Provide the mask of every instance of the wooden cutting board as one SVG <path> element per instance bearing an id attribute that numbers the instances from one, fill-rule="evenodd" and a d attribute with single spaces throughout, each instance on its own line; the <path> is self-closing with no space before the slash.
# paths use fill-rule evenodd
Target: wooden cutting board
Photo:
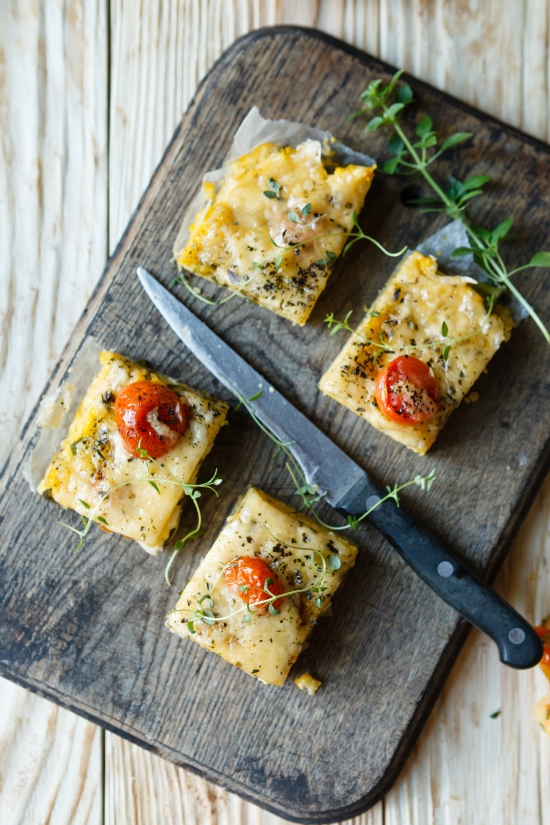
<path id="1" fill-rule="evenodd" d="M 56 523 L 62 511 L 31 493 L 20 471 L 37 437 L 36 414 L 28 422 L 1 475 L 0 673 L 284 817 L 303 822 L 328 822 L 354 816 L 376 802 L 396 778 L 468 630 L 457 614 L 431 593 L 378 534 L 365 525 L 355 537 L 363 552 L 335 602 L 333 617 L 320 623 L 292 675 L 309 670 L 324 681 L 315 698 L 298 691 L 291 680 L 282 688 L 265 686 L 195 645 L 168 633 L 162 622 L 201 557 L 205 554 L 239 494 L 251 483 L 291 502 L 292 485 L 271 444 L 242 410 L 232 413 L 200 475 L 205 480 L 216 467 L 224 481 L 218 498 L 202 497 L 206 533 L 181 553 L 171 590 L 162 582 L 166 557 L 149 558 L 137 545 L 94 528 L 83 549 L 75 555 L 73 535 Z M 523 321 L 478 383 L 479 402 L 458 408 L 426 458 L 414 456 L 317 391 L 317 379 L 345 341 L 343 336 L 329 337 L 322 320 L 329 311 L 340 317 L 354 307 L 356 319 L 387 278 L 395 263 L 367 245 L 358 246 L 335 271 L 306 328 L 301 329 L 239 298 L 217 309 L 208 307 L 177 286 L 177 295 L 382 484 L 402 482 L 435 468 L 438 479 L 429 495 L 415 488 L 402 497 L 404 505 L 489 579 L 493 577 L 548 465 L 550 427 L 548 417 L 550 349 L 532 323 Z M 366 84 L 375 76 L 387 81 L 392 68 L 315 30 L 284 28 L 256 31 L 232 45 L 207 76 L 176 133 L 45 391 L 50 392 L 63 380 L 75 354 L 89 337 L 224 398 L 229 396 L 185 349 L 143 295 L 134 272 L 142 264 L 168 286 L 173 276 L 171 247 L 184 209 L 196 191 L 203 172 L 219 166 L 244 115 L 256 104 L 264 116 L 289 118 L 330 130 L 349 145 L 383 160 L 387 156 L 383 132 L 365 136 L 359 123 L 345 124 Z M 536 250 L 550 247 L 549 149 L 543 145 L 409 77 L 419 103 L 407 113 L 410 124 L 428 112 L 443 137 L 456 130 L 474 132 L 475 140 L 463 150 L 451 152 L 434 167 L 438 178 L 490 173 L 495 181 L 486 196 L 471 208 L 478 220 L 492 225 L 514 214 L 518 238 L 505 252 L 510 265 L 522 264 Z M 416 245 L 447 222 L 404 205 L 403 189 L 416 180 L 378 176 L 370 192 L 361 222 L 390 249 Z M 518 278 L 518 285 L 549 323 L 550 297 L 542 270 Z"/>

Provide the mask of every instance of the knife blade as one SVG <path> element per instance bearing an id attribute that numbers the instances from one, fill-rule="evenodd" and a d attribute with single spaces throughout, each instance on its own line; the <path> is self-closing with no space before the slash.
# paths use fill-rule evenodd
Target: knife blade
<path id="1" fill-rule="evenodd" d="M 139 266 L 137 273 L 143 288 L 157 309 L 179 338 L 203 365 L 231 392 L 242 399 L 254 398 L 253 414 L 278 440 L 284 442 L 302 469 L 308 484 L 321 493 L 328 502 L 343 515 L 361 516 L 377 504 L 385 495 L 369 478 L 368 474 L 290 403 L 238 354 L 143 268 Z M 540 661 L 543 651 L 540 637 L 526 620 L 457 557 L 393 501 L 387 500 L 375 508 L 367 519 L 377 528 L 428 586 L 469 621 L 491 637 L 498 647 L 501 661 L 509 666 L 521 669 L 535 666 Z"/>

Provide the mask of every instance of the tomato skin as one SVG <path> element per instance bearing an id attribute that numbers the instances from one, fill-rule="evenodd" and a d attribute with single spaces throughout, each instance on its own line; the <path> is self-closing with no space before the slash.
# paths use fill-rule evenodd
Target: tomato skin
<path id="1" fill-rule="evenodd" d="M 267 587 L 273 595 L 280 595 L 284 593 L 284 589 L 274 573 L 270 569 L 265 561 L 257 557 L 252 557 L 240 557 L 225 569 L 224 576 L 226 586 L 252 608 L 258 605 L 255 610 L 258 614 L 266 614 L 269 608 L 269 604 L 260 604 L 270 598 L 264 589 L 265 581 L 270 578 L 274 582 Z M 278 599 L 271 603 L 277 611 L 281 609 L 282 599 Z M 248 588 L 243 591 L 239 588 Z"/>
<path id="2" fill-rule="evenodd" d="M 189 409 L 173 391 L 161 384 L 143 380 L 128 385 L 118 396 L 115 402 L 115 412 L 118 430 L 126 450 L 136 457 L 140 457 L 139 449 L 146 450 L 151 458 L 157 459 L 163 456 L 177 445 L 189 427 Z M 155 429 L 146 417 L 154 411 L 164 426 L 162 435 Z"/>
<path id="3" fill-rule="evenodd" d="M 430 419 L 439 410 L 437 384 L 427 364 L 414 356 L 398 356 L 384 367 L 376 378 L 375 389 L 375 397 L 379 410 L 387 417 L 402 424 L 409 424 L 414 425 Z"/>
<path id="4" fill-rule="evenodd" d="M 540 662 L 540 666 L 547 678 L 550 680 L 550 628 L 545 626 L 539 626 L 534 628 L 543 641 L 543 656 Z"/>

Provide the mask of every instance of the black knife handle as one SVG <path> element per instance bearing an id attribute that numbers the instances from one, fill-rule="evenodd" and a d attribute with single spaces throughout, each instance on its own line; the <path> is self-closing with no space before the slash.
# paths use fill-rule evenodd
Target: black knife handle
<path id="1" fill-rule="evenodd" d="M 433 591 L 469 621 L 489 636 L 497 645 L 501 661 L 507 665 L 520 669 L 533 667 L 539 663 L 543 653 L 542 641 L 529 623 L 477 575 L 402 510 L 390 499 L 374 510 L 367 518 L 385 537 L 402 557 Z M 368 481 L 362 490 L 352 492 L 352 497 L 337 509 L 345 515 L 361 516 L 386 494 L 380 492 L 373 494 L 373 486 Z"/>

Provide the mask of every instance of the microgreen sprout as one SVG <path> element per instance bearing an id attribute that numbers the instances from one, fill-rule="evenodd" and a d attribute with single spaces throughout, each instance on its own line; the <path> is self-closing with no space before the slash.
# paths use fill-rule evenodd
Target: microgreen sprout
<path id="1" fill-rule="evenodd" d="M 416 126 L 416 136 L 411 138 L 399 122 L 403 110 L 414 102 L 413 92 L 408 84 L 397 85 L 403 72 L 399 70 L 385 87 L 380 79 L 370 82 L 361 96 L 364 107 L 352 115 L 350 120 L 360 116 L 374 114 L 367 124 L 365 132 L 373 132 L 382 127 L 390 127 L 393 132 L 387 147 L 393 156 L 381 166 L 381 172 L 392 175 L 407 175 L 420 173 L 433 192 L 431 196 L 414 201 L 423 206 L 423 211 L 444 213 L 454 220 L 460 220 L 468 234 L 470 246 L 456 248 L 451 257 L 472 255 L 477 264 L 484 270 L 495 287 L 508 289 L 522 305 L 537 325 L 545 338 L 550 344 L 550 333 L 533 308 L 512 281 L 513 276 L 526 269 L 534 267 L 550 268 L 550 251 L 536 252 L 526 264 L 509 271 L 502 257 L 499 246 L 502 241 L 509 238 L 514 219 L 508 218 L 491 230 L 470 221 L 465 214 L 471 200 L 483 194 L 483 188 L 491 179 L 486 175 L 477 175 L 461 181 L 451 176 L 446 189 L 434 179 L 429 168 L 446 150 L 463 143 L 473 137 L 473 133 L 457 132 L 448 137 L 440 144 L 430 116 L 424 116 Z"/>
<path id="2" fill-rule="evenodd" d="M 262 525 L 276 545 L 282 545 L 291 549 L 293 553 L 307 553 L 309 561 L 318 575 L 313 581 L 276 595 L 269 589 L 274 583 L 274 579 L 267 577 L 261 590 L 266 594 L 266 598 L 251 605 L 247 603 L 225 615 L 217 615 L 213 612 L 216 608 L 213 595 L 221 578 L 225 571 L 236 564 L 238 556 L 222 566 L 220 573 L 213 584 L 207 583 L 207 593 L 196 597 L 198 607 L 194 609 L 178 608 L 167 614 L 167 618 L 176 613 L 188 613 L 190 617 L 187 621 L 187 627 L 191 635 L 195 633 L 195 622 L 200 621 L 210 626 L 218 622 L 225 622 L 237 616 L 242 616 L 241 621 L 246 624 L 250 622 L 252 615 L 267 608 L 270 615 L 277 616 L 281 611 L 274 605 L 285 598 L 303 593 L 319 594 L 315 600 L 316 607 L 321 608 L 325 600 L 323 593 L 327 590 L 326 583 L 327 576 L 335 574 L 341 567 L 341 559 L 330 551 L 327 556 L 320 550 L 316 548 L 296 545 L 288 543 L 274 535 L 265 524 Z M 238 590 L 246 595 L 248 587 L 240 586 Z M 208 599 L 208 607 L 202 607 Z"/>
<path id="3" fill-rule="evenodd" d="M 285 467 L 290 476 L 295 488 L 294 494 L 301 499 L 301 504 L 295 512 L 306 511 L 322 526 L 333 531 L 339 531 L 349 529 L 357 530 L 359 524 L 386 501 L 393 499 L 398 507 L 400 506 L 399 492 L 413 484 L 428 492 L 436 478 L 434 470 L 426 476 L 416 475 L 413 479 L 401 485 L 395 485 L 393 488 L 386 486 L 386 495 L 382 497 L 369 509 L 359 516 L 348 516 L 347 524 L 336 526 L 325 523 L 318 514 L 314 506 L 324 499 L 325 493 L 318 491 L 308 483 L 299 464 L 289 448 L 294 442 L 283 442 L 258 418 L 249 400 L 240 395 L 236 389 L 232 388 L 241 403 L 247 410 L 256 424 L 274 443 L 277 447 L 277 454 L 283 452 L 286 457 Z"/>
<path id="4" fill-rule="evenodd" d="M 108 523 L 104 516 L 99 515 L 102 505 L 118 490 L 126 486 L 136 483 L 148 483 L 160 495 L 159 484 L 174 485 L 180 487 L 193 503 L 197 514 L 197 526 L 175 543 L 174 550 L 165 570 L 165 581 L 170 587 L 169 571 L 179 551 L 188 540 L 200 536 L 202 532 L 202 515 L 198 500 L 201 496 L 201 490 L 207 489 L 218 495 L 216 488 L 223 480 L 217 477 L 217 469 L 209 480 L 200 484 L 188 484 L 178 479 L 162 464 L 150 456 L 147 450 L 141 448 L 141 441 L 138 446 L 139 456 L 146 464 L 146 475 L 132 478 L 115 486 L 101 497 L 93 507 L 83 499 L 77 499 L 89 513 L 85 516 L 81 515 L 83 526 L 82 530 L 62 522 L 58 523 L 80 536 L 75 551 L 80 549 L 94 522 L 98 522 L 108 527 Z M 150 475 L 150 466 L 157 467 L 162 476 L 156 475 L 154 482 Z"/>

